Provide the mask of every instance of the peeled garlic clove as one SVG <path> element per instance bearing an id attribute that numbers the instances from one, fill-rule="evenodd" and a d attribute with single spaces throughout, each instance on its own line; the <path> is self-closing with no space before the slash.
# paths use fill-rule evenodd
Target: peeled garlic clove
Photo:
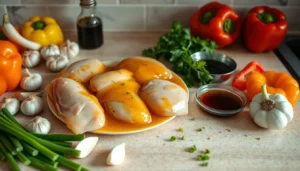
<path id="1" fill-rule="evenodd" d="M 49 121 L 45 118 L 37 116 L 38 117 L 36 117 L 32 120 L 26 124 L 25 128 L 30 132 L 41 134 L 45 134 L 49 133 L 50 129 L 51 129 L 51 125 Z"/>
<path id="2" fill-rule="evenodd" d="M 76 42 L 68 40 L 62 45 L 61 52 L 61 53 L 66 55 L 69 58 L 73 58 L 77 56 L 79 52 L 79 46 Z"/>
<path id="3" fill-rule="evenodd" d="M 51 56 L 47 58 L 46 62 L 46 66 L 48 69 L 49 70 L 53 72 L 58 72 L 62 70 L 68 65 L 69 61 L 67 56 L 63 54 L 62 54 L 55 56 Z"/>
<path id="4" fill-rule="evenodd" d="M 20 87 L 25 90 L 29 91 L 33 91 L 37 89 L 41 86 L 42 82 L 42 76 L 40 74 L 36 73 L 30 73 L 28 69 L 26 67 L 25 71 L 25 75 L 22 78 L 20 83 Z"/>
<path id="5" fill-rule="evenodd" d="M 37 66 L 39 64 L 41 57 L 39 51 L 35 50 L 27 50 L 23 52 L 22 57 L 22 63 L 24 67 L 28 67 L 29 68 Z"/>
<path id="6" fill-rule="evenodd" d="M 41 112 L 43 108 L 43 102 L 42 98 L 39 97 L 35 95 L 34 95 L 32 96 L 31 96 L 25 99 L 21 104 L 21 108 L 20 108 L 22 113 L 26 115 L 35 115 Z"/>
<path id="7" fill-rule="evenodd" d="M 75 149 L 80 151 L 80 156 L 77 157 L 80 158 L 84 158 L 88 156 L 92 151 L 96 145 L 98 141 L 98 137 L 90 137 L 86 138 L 80 142 L 79 143 L 76 147 Z"/>
<path id="8" fill-rule="evenodd" d="M 109 154 L 107 158 L 106 163 L 109 165 L 118 165 L 120 164 L 124 161 L 125 157 L 125 143 L 121 143 L 123 144 L 120 144 L 113 148 L 113 149 Z"/>
<path id="9" fill-rule="evenodd" d="M 55 56 L 60 54 L 60 51 L 58 46 L 54 44 L 52 44 L 47 46 L 46 46 L 41 49 L 41 54 L 44 60 L 45 60 L 49 57 L 51 56 Z"/>
<path id="10" fill-rule="evenodd" d="M 3 100 L 0 104 L 0 109 L 5 108 L 9 111 L 11 115 L 15 115 L 17 112 L 18 114 L 18 112 L 20 108 L 20 103 L 16 98 L 12 98 L 12 97 L 10 98 L 5 98 L 4 101 Z"/>

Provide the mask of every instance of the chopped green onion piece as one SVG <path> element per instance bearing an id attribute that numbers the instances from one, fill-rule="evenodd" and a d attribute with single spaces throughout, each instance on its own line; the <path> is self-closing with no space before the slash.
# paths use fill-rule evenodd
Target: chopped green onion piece
<path id="1" fill-rule="evenodd" d="M 192 153 L 196 151 L 197 149 L 196 145 L 194 145 L 188 149 L 188 152 Z"/>
<path id="2" fill-rule="evenodd" d="M 7 149 L 10 154 L 14 155 L 18 154 L 17 153 L 16 149 L 4 134 L 6 133 L 0 132 L 0 140 L 6 149 Z"/>
<path id="3" fill-rule="evenodd" d="M 73 170 L 81 170 L 82 166 L 81 165 L 70 160 L 64 157 L 60 156 L 59 156 L 57 160 L 60 164 L 64 166 Z"/>
<path id="4" fill-rule="evenodd" d="M 16 161 L 13 156 L 9 153 L 1 141 L 0 142 L 0 151 L 3 152 L 3 153 L 7 159 L 8 161 L 8 163 L 10 167 L 13 171 L 20 171 L 20 169 L 16 162 Z"/>
<path id="5" fill-rule="evenodd" d="M 58 171 L 58 169 L 42 161 L 41 161 L 34 157 L 30 156 L 27 157 L 31 160 L 31 165 L 33 165 L 33 166 L 38 168 L 44 171 Z"/>
<path id="6" fill-rule="evenodd" d="M 195 118 L 191 118 L 190 120 L 195 120 Z"/>
<path id="7" fill-rule="evenodd" d="M 171 136 L 170 139 L 171 142 L 176 140 L 177 138 L 175 136 Z"/>
<path id="8" fill-rule="evenodd" d="M 35 157 L 35 158 L 41 161 L 51 165 L 55 168 L 57 168 L 58 164 L 58 162 L 57 161 L 53 161 L 40 154 Z"/>
<path id="9" fill-rule="evenodd" d="M 183 136 L 182 135 L 181 140 L 185 140 L 185 136 Z"/>
<path id="10" fill-rule="evenodd" d="M 208 166 L 208 162 L 205 162 L 201 164 L 201 166 L 206 167 Z"/>
<path id="11" fill-rule="evenodd" d="M 22 145 L 18 139 L 14 137 L 9 134 L 7 134 L 7 136 L 9 139 L 13 144 L 16 149 L 17 152 L 19 152 L 23 151 L 23 146 Z"/>
<path id="12" fill-rule="evenodd" d="M 201 132 L 202 130 L 202 128 L 197 129 L 198 132 Z"/>

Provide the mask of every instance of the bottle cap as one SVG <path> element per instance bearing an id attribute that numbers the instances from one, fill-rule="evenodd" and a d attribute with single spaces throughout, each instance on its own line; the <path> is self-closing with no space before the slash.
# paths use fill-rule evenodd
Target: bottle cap
<path id="1" fill-rule="evenodd" d="M 95 0 L 80 0 L 80 6 L 87 7 L 92 7 L 97 5 L 95 4 L 97 4 Z"/>

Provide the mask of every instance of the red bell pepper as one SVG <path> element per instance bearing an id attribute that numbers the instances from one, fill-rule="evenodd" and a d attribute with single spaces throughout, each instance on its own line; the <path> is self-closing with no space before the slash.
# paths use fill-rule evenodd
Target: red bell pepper
<path id="1" fill-rule="evenodd" d="M 246 79 L 249 74 L 253 72 L 260 72 L 260 73 L 264 72 L 264 70 L 263 66 L 258 63 L 259 62 L 252 61 L 246 65 L 233 79 L 232 84 L 232 86 L 239 89 L 243 91 L 246 90 Z"/>
<path id="2" fill-rule="evenodd" d="M 232 43 L 237 39 L 240 33 L 241 28 L 241 24 L 240 17 L 232 8 L 225 4 L 222 4 L 218 2 L 210 2 L 202 7 L 196 12 L 192 16 L 190 20 L 190 28 L 192 35 L 213 40 L 218 44 L 218 47 L 223 47 Z"/>
<path id="3" fill-rule="evenodd" d="M 271 8 L 266 6 L 259 6 L 251 9 L 248 14 L 243 24 L 243 41 L 246 47 L 249 51 L 256 52 L 271 51 L 278 47 L 284 38 L 288 29 L 288 25 L 285 14 L 279 10 L 275 8 Z"/>

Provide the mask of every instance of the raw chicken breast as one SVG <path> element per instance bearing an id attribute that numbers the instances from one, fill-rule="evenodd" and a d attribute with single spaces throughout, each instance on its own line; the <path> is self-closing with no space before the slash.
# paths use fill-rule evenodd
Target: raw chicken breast
<path id="1" fill-rule="evenodd" d="M 183 115 L 188 114 L 188 94 L 183 88 L 172 82 L 165 80 L 152 80 L 140 90 L 140 96 L 148 107 L 150 111 L 157 115 L 162 116 L 170 116 Z"/>
<path id="2" fill-rule="evenodd" d="M 121 70 L 110 71 L 103 73 L 98 74 L 91 79 L 90 82 L 90 87 L 92 91 L 96 92 L 101 91 L 110 86 L 118 82 L 122 81 L 131 80 L 133 79 L 132 74 L 131 72 L 123 69 L 119 69 Z"/>
<path id="3" fill-rule="evenodd" d="M 57 76 L 57 78 L 62 77 L 69 78 L 74 80 L 80 83 L 86 83 L 94 76 L 99 73 L 101 73 L 105 71 L 105 66 L 100 60 L 96 59 L 86 59 L 78 61 L 77 61 L 73 63 L 60 72 Z"/>
<path id="4" fill-rule="evenodd" d="M 102 107 L 95 96 L 91 94 L 79 83 L 71 79 L 67 78 L 55 78 L 46 88 L 48 98 L 48 102 L 49 106 L 54 114 L 62 121 L 67 124 L 68 128 L 72 130 L 76 134 L 84 133 L 90 131 L 98 129 L 104 126 L 105 122 L 105 118 L 104 111 Z"/>
<path id="5" fill-rule="evenodd" d="M 132 72 L 134 77 L 139 84 L 145 84 L 149 82 L 150 80 L 155 79 L 165 79 L 167 80 L 172 78 L 172 72 L 161 63 L 156 60 L 150 58 L 140 57 L 133 57 L 122 60 L 116 67 L 118 69 L 124 69 L 128 70 Z"/>

